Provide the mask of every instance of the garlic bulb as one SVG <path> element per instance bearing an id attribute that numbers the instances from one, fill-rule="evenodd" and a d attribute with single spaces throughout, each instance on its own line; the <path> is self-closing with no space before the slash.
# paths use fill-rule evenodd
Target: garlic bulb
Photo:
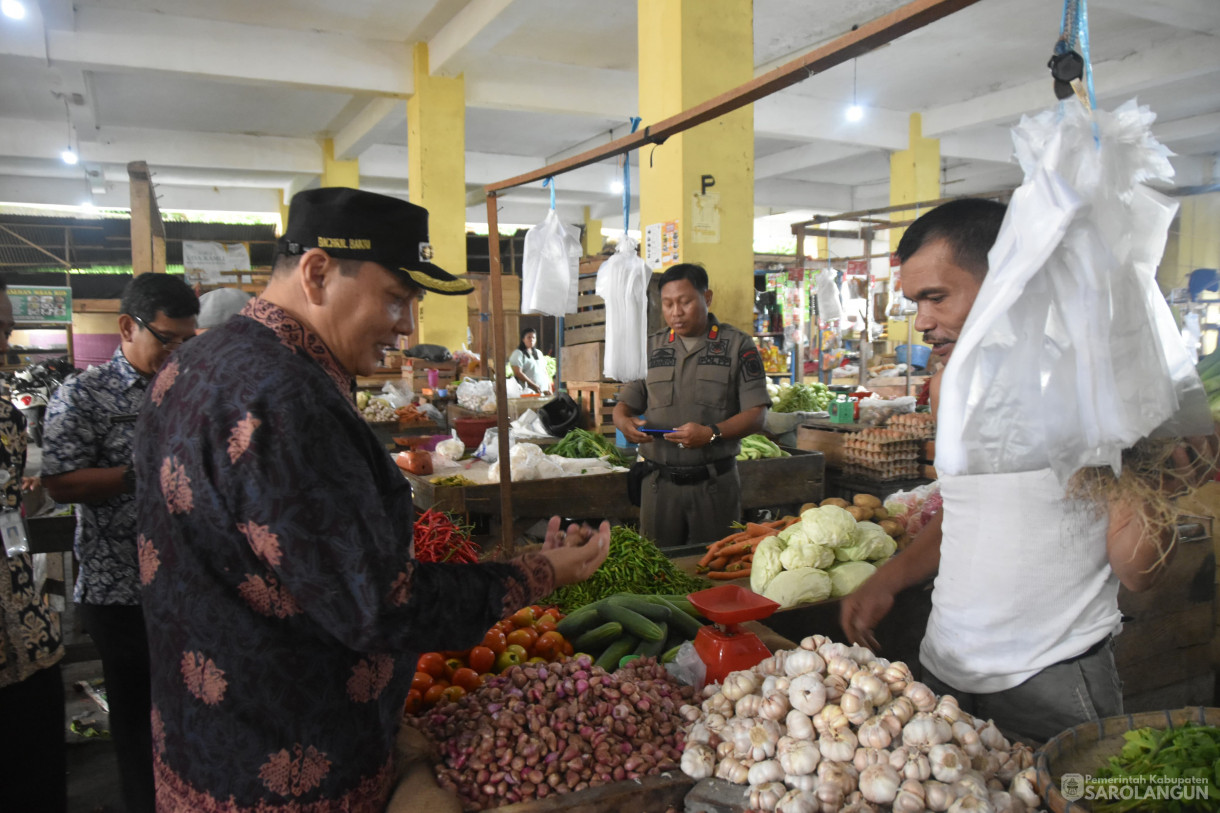
<path id="1" fill-rule="evenodd" d="M 998 750 L 1005 751 L 1009 749 L 1010 745 L 1008 741 L 1002 734 L 992 721 L 989 720 L 978 729 L 979 737 L 985 747 L 992 750 Z"/>
<path id="2" fill-rule="evenodd" d="M 1014 777 L 1009 788 L 1010 795 L 1031 809 L 1036 809 L 1041 806 L 1042 800 L 1036 789 L 1036 773 L 1034 768 L 1028 766 Z"/>
<path id="3" fill-rule="evenodd" d="M 880 749 L 888 748 L 893 739 L 894 735 L 886 725 L 881 718 L 875 716 L 868 719 L 859 727 L 858 738 L 861 744 L 866 747 Z"/>
<path id="4" fill-rule="evenodd" d="M 1014 799 L 1008 792 L 1004 791 L 993 790 L 990 794 L 989 800 L 996 813 L 1025 813 L 1025 806 L 1019 801 Z"/>
<path id="5" fill-rule="evenodd" d="M 903 781 L 892 804 L 892 813 L 922 813 L 926 810 L 925 799 L 925 791 L 921 782 L 914 780 L 908 779 Z"/>
<path id="6" fill-rule="evenodd" d="M 715 776 L 736 784 L 746 784 L 748 776 L 748 768 L 734 757 L 730 756 L 720 760 L 715 770 Z"/>
<path id="7" fill-rule="evenodd" d="M 693 743 L 688 740 L 682 755 L 680 765 L 682 771 L 687 775 L 697 780 L 704 779 L 712 776 L 716 760 L 715 753 L 711 747 L 703 743 Z"/>
<path id="8" fill-rule="evenodd" d="M 698 707 L 688 704 L 683 704 L 679 709 L 679 714 L 685 722 L 692 723 L 698 721 L 701 715 L 701 711 Z"/>
<path id="9" fill-rule="evenodd" d="M 951 695 L 944 695 L 937 702 L 934 712 L 939 716 L 951 723 L 961 720 L 974 724 L 974 717 L 961 709 L 956 698 Z"/>
<path id="10" fill-rule="evenodd" d="M 895 698 L 878 709 L 878 714 L 892 716 L 896 718 L 903 725 L 910 721 L 916 711 L 914 704 L 910 699 L 904 696 L 895 697 Z"/>
<path id="11" fill-rule="evenodd" d="M 780 799 L 786 795 L 788 790 L 781 782 L 773 782 L 752 788 L 750 795 L 750 807 L 755 810 L 768 811 L 774 811 Z"/>
<path id="12" fill-rule="evenodd" d="M 789 688 L 789 700 L 791 707 L 796 709 L 807 715 L 813 715 L 819 713 L 826 704 L 826 689 L 820 677 L 815 674 L 804 674 L 792 679 Z"/>
<path id="13" fill-rule="evenodd" d="M 842 695 L 848 686 L 848 680 L 838 675 L 828 675 L 822 679 L 826 688 L 827 700 L 830 702 L 836 702 Z"/>
<path id="14" fill-rule="evenodd" d="M 828 662 L 835 657 L 848 657 L 850 649 L 846 644 L 828 641 L 817 648 L 817 652 L 822 658 Z"/>
<path id="15" fill-rule="evenodd" d="M 702 708 L 705 713 L 712 714 L 719 714 L 727 717 L 733 714 L 734 706 L 734 702 L 727 697 L 723 692 L 717 692 L 704 700 L 702 704 Z"/>
<path id="16" fill-rule="evenodd" d="M 818 775 L 819 783 L 816 793 L 822 805 L 824 810 L 837 810 L 842 806 L 846 798 L 856 787 L 856 775 L 853 769 L 848 765 L 843 763 L 826 761 L 821 763 L 818 768 Z"/>
<path id="17" fill-rule="evenodd" d="M 737 700 L 734 707 L 734 713 L 737 718 L 752 718 L 757 717 L 763 701 L 761 696 L 754 694 L 746 694 Z"/>
<path id="18" fill-rule="evenodd" d="M 958 798 L 948 809 L 949 813 L 995 813 L 995 809 L 991 803 L 989 798 L 985 799 L 971 795 L 967 795 Z"/>
<path id="19" fill-rule="evenodd" d="M 892 740 L 900 738 L 903 726 L 903 723 L 895 716 L 891 714 L 883 714 L 877 713 L 872 719 L 876 719 L 881 726 L 888 732 Z"/>
<path id="20" fill-rule="evenodd" d="M 917 748 L 903 746 L 892 751 L 890 757 L 890 763 L 905 779 L 919 781 L 928 780 L 931 775 L 931 765 L 928 757 Z"/>
<path id="21" fill-rule="evenodd" d="M 794 708 L 789 711 L 786 717 L 785 721 L 788 734 L 792 737 L 800 739 L 812 739 L 814 731 L 813 724 L 808 715 L 799 710 Z"/>
<path id="22" fill-rule="evenodd" d="M 784 664 L 784 672 L 789 678 L 812 672 L 820 673 L 826 666 L 825 661 L 815 652 L 804 649 L 791 650 Z"/>
<path id="23" fill-rule="evenodd" d="M 947 743 L 942 743 L 931 746 L 928 756 L 933 776 L 939 781 L 947 783 L 957 782 L 971 766 L 970 759 L 958 746 Z"/>
<path id="24" fill-rule="evenodd" d="M 985 750 L 980 754 L 970 758 L 970 767 L 985 777 L 991 777 L 995 776 L 1001 766 L 1001 758 L 1002 752 L 990 751 Z"/>
<path id="25" fill-rule="evenodd" d="M 824 733 L 819 737 L 818 746 L 824 760 L 839 762 L 851 762 L 858 744 L 857 737 L 848 726 Z"/>
<path id="26" fill-rule="evenodd" d="M 819 634 L 815 634 L 805 637 L 799 644 L 800 648 L 803 649 L 816 652 L 820 647 L 826 644 L 832 643 L 831 639 L 826 636 Z"/>
<path id="27" fill-rule="evenodd" d="M 717 693 L 720 689 L 720 685 L 716 683 L 708 683 L 701 689 L 700 696 L 704 699 L 708 698 Z"/>
<path id="28" fill-rule="evenodd" d="M 878 657 L 869 648 L 858 645 L 849 646 L 848 657 L 860 664 L 864 664 L 874 660 Z"/>
<path id="29" fill-rule="evenodd" d="M 734 703 L 742 697 L 751 693 L 758 687 L 760 680 L 755 674 L 747 670 L 733 671 L 727 676 L 721 689 L 721 693 L 730 701 Z"/>
<path id="30" fill-rule="evenodd" d="M 715 713 L 709 713 L 703 717 L 702 722 L 710 731 L 719 734 L 723 731 L 727 724 L 727 719 L 723 714 Z"/>
<path id="31" fill-rule="evenodd" d="M 760 662 L 753 668 L 759 673 L 765 676 L 772 676 L 783 673 L 783 667 L 781 662 L 773 655 Z"/>
<path id="32" fill-rule="evenodd" d="M 849 722 L 857 726 L 861 725 L 873 715 L 873 705 L 860 689 L 849 687 L 839 700 L 839 705 Z"/>
<path id="33" fill-rule="evenodd" d="M 777 813 L 818 813 L 820 806 L 818 799 L 812 793 L 797 789 L 791 789 L 777 803 L 775 809 Z"/>
<path id="34" fill-rule="evenodd" d="M 813 793 L 818 788 L 819 780 L 815 773 L 805 775 L 785 775 L 784 782 L 789 788 L 804 791 L 808 793 Z"/>
<path id="35" fill-rule="evenodd" d="M 874 706 L 880 706 L 890 701 L 892 696 L 887 684 L 873 674 L 859 672 L 850 679 L 850 687 L 862 692 Z"/>
<path id="36" fill-rule="evenodd" d="M 928 780 L 923 783 L 925 795 L 925 803 L 928 809 L 936 813 L 944 813 L 956 800 L 957 794 L 953 786 L 934 780 Z"/>
<path id="37" fill-rule="evenodd" d="M 834 657 L 827 660 L 826 669 L 828 675 L 836 675 L 848 681 L 859 671 L 861 667 L 855 660 L 845 657 Z"/>
<path id="38" fill-rule="evenodd" d="M 715 747 L 716 756 L 718 760 L 722 760 L 735 754 L 735 750 L 734 742 L 730 740 L 724 740 Z"/>
<path id="39" fill-rule="evenodd" d="M 761 761 L 774 756 L 776 745 L 782 734 L 779 724 L 773 720 L 757 719 L 749 729 L 749 739 L 751 747 L 747 756 L 755 762 Z"/>
<path id="40" fill-rule="evenodd" d="M 839 808 L 838 813 L 877 813 L 877 808 L 866 800 L 858 791 L 846 798 L 843 806 Z"/>
<path id="41" fill-rule="evenodd" d="M 786 775 L 798 776 L 812 774 L 816 769 L 821 757 L 821 753 L 817 745 L 807 739 L 798 739 L 791 737 L 783 737 L 777 745 L 777 755 L 779 763 Z"/>
<path id="42" fill-rule="evenodd" d="M 826 704 L 812 719 L 814 727 L 819 734 L 824 734 L 848 727 L 850 723 L 840 707 L 833 704 Z"/>
<path id="43" fill-rule="evenodd" d="M 694 723 L 685 737 L 688 745 L 694 743 L 707 745 L 713 749 L 719 741 L 720 737 L 710 730 L 704 722 Z M 712 742 L 714 737 L 717 742 Z"/>
<path id="44" fill-rule="evenodd" d="M 879 676 L 889 687 L 892 694 L 900 695 L 909 683 L 914 682 L 914 677 L 906 663 L 899 661 L 890 663 Z"/>
<path id="45" fill-rule="evenodd" d="M 748 770 L 747 779 L 750 785 L 755 786 L 781 781 L 785 772 L 778 760 L 769 759 L 754 763 Z"/>
<path id="46" fill-rule="evenodd" d="M 934 692 L 926 684 L 916 681 L 908 684 L 904 690 L 903 695 L 911 700 L 918 711 L 925 712 L 930 712 L 937 707 L 937 698 Z"/>
<path id="47" fill-rule="evenodd" d="M 761 700 L 758 715 L 764 718 L 777 721 L 785 718 L 790 708 L 788 695 L 782 691 L 776 690 L 764 696 Z"/>
<path id="48" fill-rule="evenodd" d="M 952 733 L 949 723 L 940 718 L 928 713 L 921 712 L 915 715 L 904 727 L 902 737 L 903 744 L 927 750 L 934 745 L 949 742 L 952 738 Z"/>
<path id="49" fill-rule="evenodd" d="M 954 741 L 961 746 L 963 750 L 968 756 L 973 757 L 981 755 L 985 750 L 977 731 L 969 723 L 960 720 L 952 723 L 952 729 Z"/>
<path id="50" fill-rule="evenodd" d="M 889 756 L 890 752 L 888 750 L 861 746 L 857 748 L 853 757 L 852 762 L 853 767 L 859 772 L 861 772 L 868 767 L 878 764 L 889 764 Z"/>
<path id="51" fill-rule="evenodd" d="M 871 802 L 882 804 L 887 804 L 893 801 L 897 795 L 900 783 L 899 774 L 885 762 L 867 767 L 860 774 L 858 782 L 859 788 L 864 798 Z"/>
<path id="52" fill-rule="evenodd" d="M 990 792 L 985 777 L 973 770 L 968 770 L 952 785 L 959 799 L 968 795 L 972 795 L 982 800 L 989 800 Z"/>

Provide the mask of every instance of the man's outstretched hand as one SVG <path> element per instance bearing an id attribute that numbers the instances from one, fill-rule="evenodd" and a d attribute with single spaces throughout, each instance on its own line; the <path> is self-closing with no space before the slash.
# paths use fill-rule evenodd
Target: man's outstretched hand
<path id="1" fill-rule="evenodd" d="M 610 523 L 604 520 L 596 531 L 588 525 L 572 523 L 566 529 L 561 529 L 561 519 L 554 515 L 548 523 L 542 553 L 550 559 L 555 572 L 555 586 L 559 586 L 580 582 L 590 577 L 600 566 L 608 554 L 610 538 Z"/>

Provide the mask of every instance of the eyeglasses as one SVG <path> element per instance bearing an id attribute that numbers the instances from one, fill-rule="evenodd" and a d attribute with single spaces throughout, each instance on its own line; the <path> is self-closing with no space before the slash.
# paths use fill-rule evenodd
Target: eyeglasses
<path id="1" fill-rule="evenodd" d="M 140 317 L 133 314 L 131 318 L 146 330 L 161 344 L 168 349 L 172 350 L 179 347 L 192 337 L 182 338 L 168 338 L 153 327 Z"/>

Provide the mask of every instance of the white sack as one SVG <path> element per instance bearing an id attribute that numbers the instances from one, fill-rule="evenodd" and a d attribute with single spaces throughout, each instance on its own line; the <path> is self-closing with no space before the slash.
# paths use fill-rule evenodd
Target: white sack
<path id="1" fill-rule="evenodd" d="M 525 235 L 522 271 L 522 313 L 539 313 L 557 316 L 577 312 L 578 265 L 582 250 L 577 229 L 561 223 L 554 209 L 547 212 L 543 222 L 529 230 Z"/>
<path id="2" fill-rule="evenodd" d="M 605 300 L 605 325 L 604 376 L 621 381 L 629 381 L 644 378 L 646 374 L 647 291 L 651 275 L 642 258 L 638 256 L 635 242 L 624 235 L 615 253 L 600 266 L 597 275 L 595 293 Z"/>

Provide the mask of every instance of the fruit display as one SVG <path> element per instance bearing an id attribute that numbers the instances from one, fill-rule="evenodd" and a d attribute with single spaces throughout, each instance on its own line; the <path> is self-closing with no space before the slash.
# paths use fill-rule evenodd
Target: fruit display
<path id="1" fill-rule="evenodd" d="M 686 597 L 681 595 L 636 595 L 620 593 L 599 600 L 572 612 L 557 625 L 558 631 L 571 640 L 576 651 L 595 657 L 595 664 L 610 673 L 616 670 L 623 658 L 633 655 L 655 658 L 664 663 L 671 661 L 683 643 L 692 639 L 704 623 Z"/>
<path id="2" fill-rule="evenodd" d="M 485 635 L 481 644 L 464 651 L 428 652 L 420 655 L 405 707 L 407 713 L 412 714 L 432 706 L 444 699 L 455 700 L 476 689 L 489 679 L 516 665 L 527 663 L 548 663 L 565 659 L 574 653 L 574 648 L 557 629 L 558 623 L 564 619 L 563 613 L 553 606 L 530 605 L 494 625 Z"/>

